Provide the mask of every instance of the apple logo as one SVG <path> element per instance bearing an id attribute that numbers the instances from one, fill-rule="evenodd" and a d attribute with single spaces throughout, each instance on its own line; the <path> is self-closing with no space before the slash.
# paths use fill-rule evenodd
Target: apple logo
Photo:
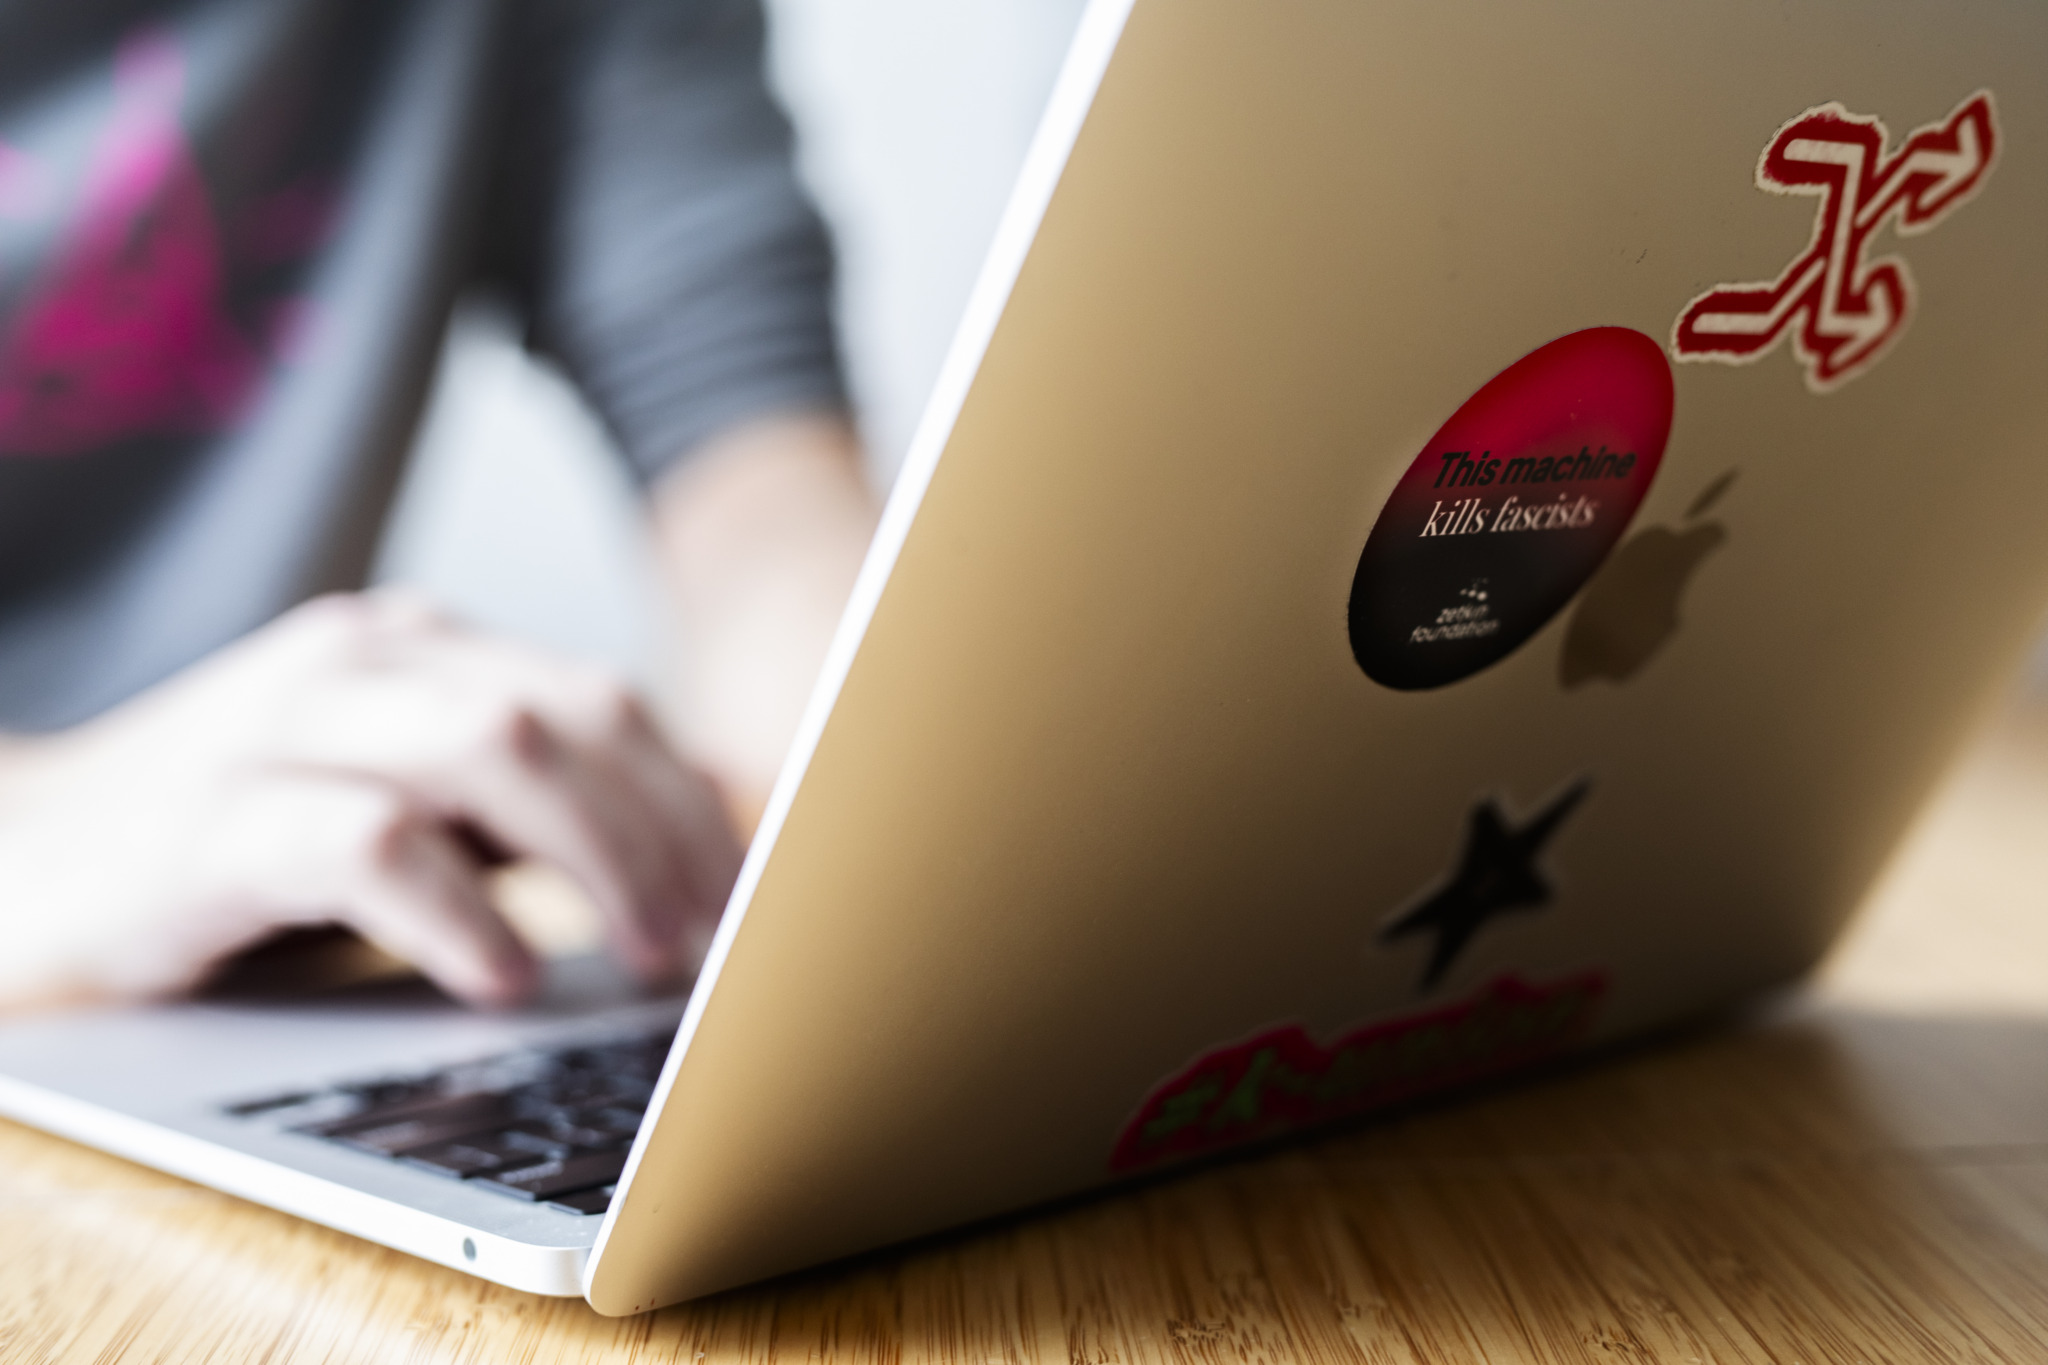
<path id="1" fill-rule="evenodd" d="M 1699 520 L 1726 494 L 1738 475 L 1733 469 L 1713 481 L 1687 509 L 1682 530 L 1661 526 L 1648 528 L 1624 542 L 1589 582 L 1570 620 L 1560 658 L 1560 682 L 1568 690 L 1600 677 L 1619 684 L 1636 675 L 1664 646 L 1679 627 L 1679 601 L 1693 573 L 1728 537 L 1721 522 Z"/>

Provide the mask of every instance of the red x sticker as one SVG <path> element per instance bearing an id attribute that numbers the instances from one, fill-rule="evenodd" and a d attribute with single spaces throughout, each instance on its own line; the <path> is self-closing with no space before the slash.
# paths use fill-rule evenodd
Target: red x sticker
<path id="1" fill-rule="evenodd" d="M 1721 284 L 1691 300 L 1674 324 L 1670 350 L 1677 361 L 1754 362 L 1789 335 L 1811 391 L 1824 394 L 1868 369 L 1901 334 L 1915 306 L 1915 284 L 1906 260 L 1897 255 L 1872 257 L 1872 241 L 1888 222 L 1901 237 L 1926 232 L 1981 189 L 1994 163 L 1999 141 L 1993 95 L 1983 89 L 1962 102 L 1946 119 L 1914 130 L 1896 151 L 1887 154 L 1888 134 L 1882 121 L 1831 102 L 1808 110 L 1783 126 L 1767 145 L 1754 172 L 1757 187 L 1772 194 L 1816 196 L 1819 201 L 1811 242 L 1773 281 Z"/>

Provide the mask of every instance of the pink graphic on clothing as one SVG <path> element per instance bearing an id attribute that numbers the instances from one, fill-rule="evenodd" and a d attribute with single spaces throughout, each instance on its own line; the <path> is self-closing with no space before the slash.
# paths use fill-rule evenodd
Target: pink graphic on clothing
<path id="1" fill-rule="evenodd" d="M 52 196 L 50 177 L 45 167 L 31 155 L 0 141 L 0 220 L 29 221 L 40 217 L 48 207 Z"/>
<path id="2" fill-rule="evenodd" d="M 169 37 L 150 34 L 125 43 L 115 61 L 113 109 L 86 170 L 75 220 L 55 258 L 0 339 L 0 455 L 61 455 L 90 450 L 128 436 L 209 434 L 237 419 L 261 374 L 264 356 L 221 309 L 224 267 L 218 223 L 178 116 L 185 83 L 185 60 Z"/>

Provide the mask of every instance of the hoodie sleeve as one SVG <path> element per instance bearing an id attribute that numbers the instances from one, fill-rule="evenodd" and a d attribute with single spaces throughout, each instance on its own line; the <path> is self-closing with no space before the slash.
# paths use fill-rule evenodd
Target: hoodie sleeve
<path id="1" fill-rule="evenodd" d="M 651 479 L 718 431 L 756 417 L 846 405 L 830 310 L 834 261 L 825 229 L 794 174 L 791 127 L 765 85 L 763 16 L 757 0 L 534 0 L 516 28 L 497 203 L 507 276 L 527 305 L 532 343 L 558 361 L 592 401 L 643 478 Z"/>

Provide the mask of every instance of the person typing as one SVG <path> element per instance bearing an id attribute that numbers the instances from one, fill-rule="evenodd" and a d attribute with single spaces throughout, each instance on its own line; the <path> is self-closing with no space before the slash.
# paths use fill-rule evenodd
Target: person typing
<path id="1" fill-rule="evenodd" d="M 674 980 L 701 956 L 874 521 L 831 336 L 829 243 L 790 166 L 791 134 L 762 79 L 763 19 L 754 0 L 200 0 L 107 0 L 0 14 L 0 899 L 0 1004 L 159 994 L 191 988 L 231 953 L 290 925 L 346 924 L 469 1002 L 507 1004 L 534 988 L 535 961 L 486 896 L 487 869 L 513 856 L 555 864 L 589 894 L 619 958 L 646 981 Z M 618 679 L 458 625 L 405 593 L 360 591 L 453 298 L 481 282 L 516 301 L 530 336 L 589 396 L 642 481 L 685 643 L 679 742 Z"/>

